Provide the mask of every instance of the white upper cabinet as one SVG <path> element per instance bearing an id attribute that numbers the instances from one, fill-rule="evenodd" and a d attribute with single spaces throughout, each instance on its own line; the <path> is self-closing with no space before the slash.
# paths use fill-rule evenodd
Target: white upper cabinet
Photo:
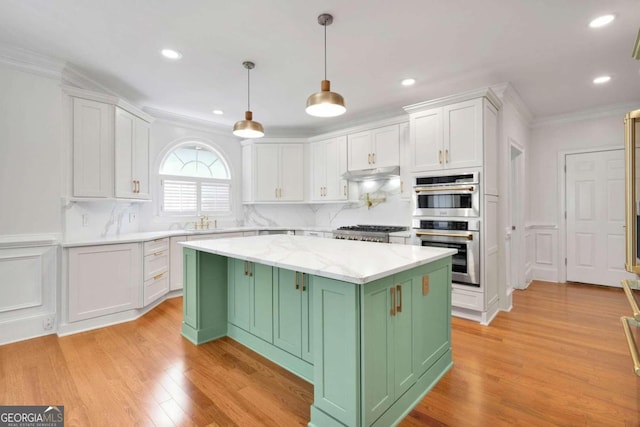
<path id="1" fill-rule="evenodd" d="M 392 166 L 399 166 L 400 153 L 399 130 L 399 124 L 384 127 L 361 132 L 349 135 L 347 144 L 348 150 L 348 170 L 353 171 Z"/>
<path id="2" fill-rule="evenodd" d="M 113 109 L 107 104 L 85 99 L 73 98 L 73 195 L 77 197 L 110 197 L 113 193 L 113 153 L 111 141 L 113 141 L 114 123 Z"/>
<path id="3" fill-rule="evenodd" d="M 410 121 L 411 134 L 410 147 L 412 161 L 411 168 L 414 172 L 477 167 L 483 167 L 484 118 L 483 109 L 484 104 L 488 102 L 483 98 L 474 99 L 416 112 L 411 114 Z M 487 119 L 495 120 L 495 115 Z"/>
<path id="4" fill-rule="evenodd" d="M 72 97 L 72 150 L 73 154 L 72 165 L 73 174 L 72 196 L 86 198 L 105 198 L 150 199 L 149 186 L 149 153 L 151 116 L 114 97 L 73 88 L 65 88 L 65 92 Z"/>
<path id="5" fill-rule="evenodd" d="M 250 143 L 243 147 L 243 201 L 248 202 L 296 202 L 304 200 L 304 145 L 300 143 Z"/>
<path id="6" fill-rule="evenodd" d="M 149 123 L 120 108 L 116 107 L 115 120 L 116 124 L 115 139 L 115 170 L 116 182 L 115 195 L 119 198 L 149 199 L 149 157 L 150 127 Z"/>
<path id="7" fill-rule="evenodd" d="M 347 170 L 347 136 L 343 136 L 315 142 L 310 144 L 311 170 L 311 201 L 338 201 L 347 200 L 348 196 L 348 182 L 341 177 Z"/>
<path id="8" fill-rule="evenodd" d="M 400 155 L 401 159 L 400 168 L 400 197 L 405 200 L 410 200 L 412 196 L 412 180 L 410 172 L 411 157 L 410 144 L 410 127 L 408 122 L 399 124 L 400 138 Z"/>

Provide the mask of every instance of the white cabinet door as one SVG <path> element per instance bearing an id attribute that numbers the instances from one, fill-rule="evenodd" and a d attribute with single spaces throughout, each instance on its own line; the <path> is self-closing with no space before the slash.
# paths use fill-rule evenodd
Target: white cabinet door
<path id="1" fill-rule="evenodd" d="M 411 162 L 410 167 L 413 172 L 436 170 L 443 169 L 443 142 L 442 119 L 442 108 L 435 108 L 410 115 L 410 156 Z"/>
<path id="2" fill-rule="evenodd" d="M 113 107 L 107 104 L 80 98 L 73 98 L 73 196 L 78 197 L 110 197 L 113 193 L 113 126 L 114 120 Z"/>
<path id="3" fill-rule="evenodd" d="M 321 141 L 310 144 L 310 161 L 311 175 L 310 179 L 311 185 L 311 200 L 320 201 L 324 199 L 324 189 L 326 185 L 326 177 L 327 167 L 326 160 L 327 148 L 326 141 Z"/>
<path id="4" fill-rule="evenodd" d="M 483 143 L 483 129 L 482 110 L 483 98 L 478 98 L 473 100 L 457 103 L 443 107 L 443 119 L 444 137 L 443 141 L 444 151 L 444 163 L 446 168 L 457 168 L 478 167 L 482 167 Z"/>
<path id="5" fill-rule="evenodd" d="M 408 122 L 399 125 L 400 141 L 400 197 L 405 200 L 411 198 L 413 185 L 410 172 L 412 167 L 411 162 L 412 160 L 410 156 L 410 127 Z"/>
<path id="6" fill-rule="evenodd" d="M 325 177 L 326 175 L 325 184 L 324 199 L 334 201 L 347 200 L 348 196 L 348 182 L 341 177 L 347 170 L 347 136 L 342 136 L 325 141 Z"/>
<path id="7" fill-rule="evenodd" d="M 371 150 L 372 154 L 372 162 L 374 167 L 380 167 L 399 166 L 399 125 L 392 125 L 385 127 L 372 130 L 372 146 Z"/>
<path id="8" fill-rule="evenodd" d="M 78 321 L 137 308 L 142 307 L 142 287 L 141 244 L 137 243 L 124 244 L 69 248 L 68 267 L 69 322 Z"/>
<path id="9" fill-rule="evenodd" d="M 282 144 L 279 148 L 280 152 L 279 159 L 279 184 L 278 201 L 302 201 L 304 198 L 304 148 L 302 144 Z"/>
<path id="10" fill-rule="evenodd" d="M 254 158 L 255 188 L 255 201 L 272 201 L 277 200 L 279 187 L 279 146 L 276 144 L 263 144 L 265 145 L 256 144 L 253 148 L 255 156 Z"/>
<path id="11" fill-rule="evenodd" d="M 116 182 L 115 191 L 116 197 L 138 199 L 149 199 L 149 169 L 148 165 L 149 151 L 149 124 L 129 112 L 116 107 L 115 118 L 115 178 Z"/>
<path id="12" fill-rule="evenodd" d="M 311 182 L 311 199 L 315 201 L 333 201 L 346 200 L 348 196 L 348 191 L 347 181 L 341 177 L 347 170 L 347 136 L 339 137 L 317 142 L 310 144 Z"/>
<path id="13" fill-rule="evenodd" d="M 179 290 L 183 289 L 183 247 L 177 243 L 187 241 L 187 236 L 174 236 L 170 238 L 170 291 Z"/>
<path id="14" fill-rule="evenodd" d="M 370 131 L 355 133 L 357 134 L 348 135 L 348 169 L 351 171 L 369 169 L 373 167 L 372 164 L 371 138 L 372 136 Z"/>

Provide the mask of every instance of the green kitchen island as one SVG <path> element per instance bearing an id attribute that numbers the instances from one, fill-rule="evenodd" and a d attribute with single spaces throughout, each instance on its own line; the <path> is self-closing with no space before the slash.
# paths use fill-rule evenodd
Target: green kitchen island
<path id="1" fill-rule="evenodd" d="M 197 345 L 225 336 L 230 337 L 314 384 L 314 399 L 309 426 L 388 426 L 398 424 L 452 366 L 451 349 L 451 257 L 456 251 L 449 249 L 339 240 L 287 235 L 267 235 L 250 237 L 184 242 L 184 307 L 182 335 Z"/>

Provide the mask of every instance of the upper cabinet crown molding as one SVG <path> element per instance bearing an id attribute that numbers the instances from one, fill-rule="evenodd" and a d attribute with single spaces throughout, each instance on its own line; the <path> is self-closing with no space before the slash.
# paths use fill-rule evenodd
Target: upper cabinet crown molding
<path id="1" fill-rule="evenodd" d="M 475 90 L 436 99 L 418 103 L 403 107 L 408 113 L 413 113 L 457 103 L 483 97 L 487 99 L 498 110 L 502 107 L 502 102 L 500 99 L 491 88 L 483 88 Z"/>
<path id="2" fill-rule="evenodd" d="M 305 143 L 309 140 L 305 138 L 262 138 L 258 139 L 246 139 L 241 141 L 242 146 L 250 145 L 271 144 L 296 144 Z"/>
<path id="3" fill-rule="evenodd" d="M 61 80 L 66 63 L 63 61 L 56 59 L 28 50 L 11 46 L 0 44 L 0 63 L 16 69 L 25 72 L 56 80 Z"/>
<path id="4" fill-rule="evenodd" d="M 369 122 L 364 124 L 342 129 L 328 133 L 318 135 L 308 138 L 309 143 L 347 135 L 384 127 L 408 122 L 408 115 L 402 113 L 402 115 L 391 117 L 387 119 Z"/>
<path id="5" fill-rule="evenodd" d="M 126 101 L 116 96 L 92 91 L 70 86 L 62 86 L 62 92 L 75 98 L 80 98 L 108 104 L 119 107 L 131 113 L 149 123 L 153 123 L 155 119 L 154 117 L 148 114 Z"/>

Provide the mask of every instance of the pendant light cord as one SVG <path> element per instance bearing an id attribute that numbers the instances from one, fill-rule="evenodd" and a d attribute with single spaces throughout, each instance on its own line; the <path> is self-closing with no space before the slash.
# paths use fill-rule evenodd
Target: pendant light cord
<path id="1" fill-rule="evenodd" d="M 248 77 L 247 78 L 247 85 L 248 89 L 247 94 L 247 102 L 248 106 L 247 110 L 250 111 L 251 111 L 250 104 L 250 68 L 247 68 Z"/>
<path id="2" fill-rule="evenodd" d="M 327 80 L 326 75 L 327 77 L 327 52 L 326 29 L 327 26 L 326 21 L 323 25 L 324 29 L 324 80 Z"/>

